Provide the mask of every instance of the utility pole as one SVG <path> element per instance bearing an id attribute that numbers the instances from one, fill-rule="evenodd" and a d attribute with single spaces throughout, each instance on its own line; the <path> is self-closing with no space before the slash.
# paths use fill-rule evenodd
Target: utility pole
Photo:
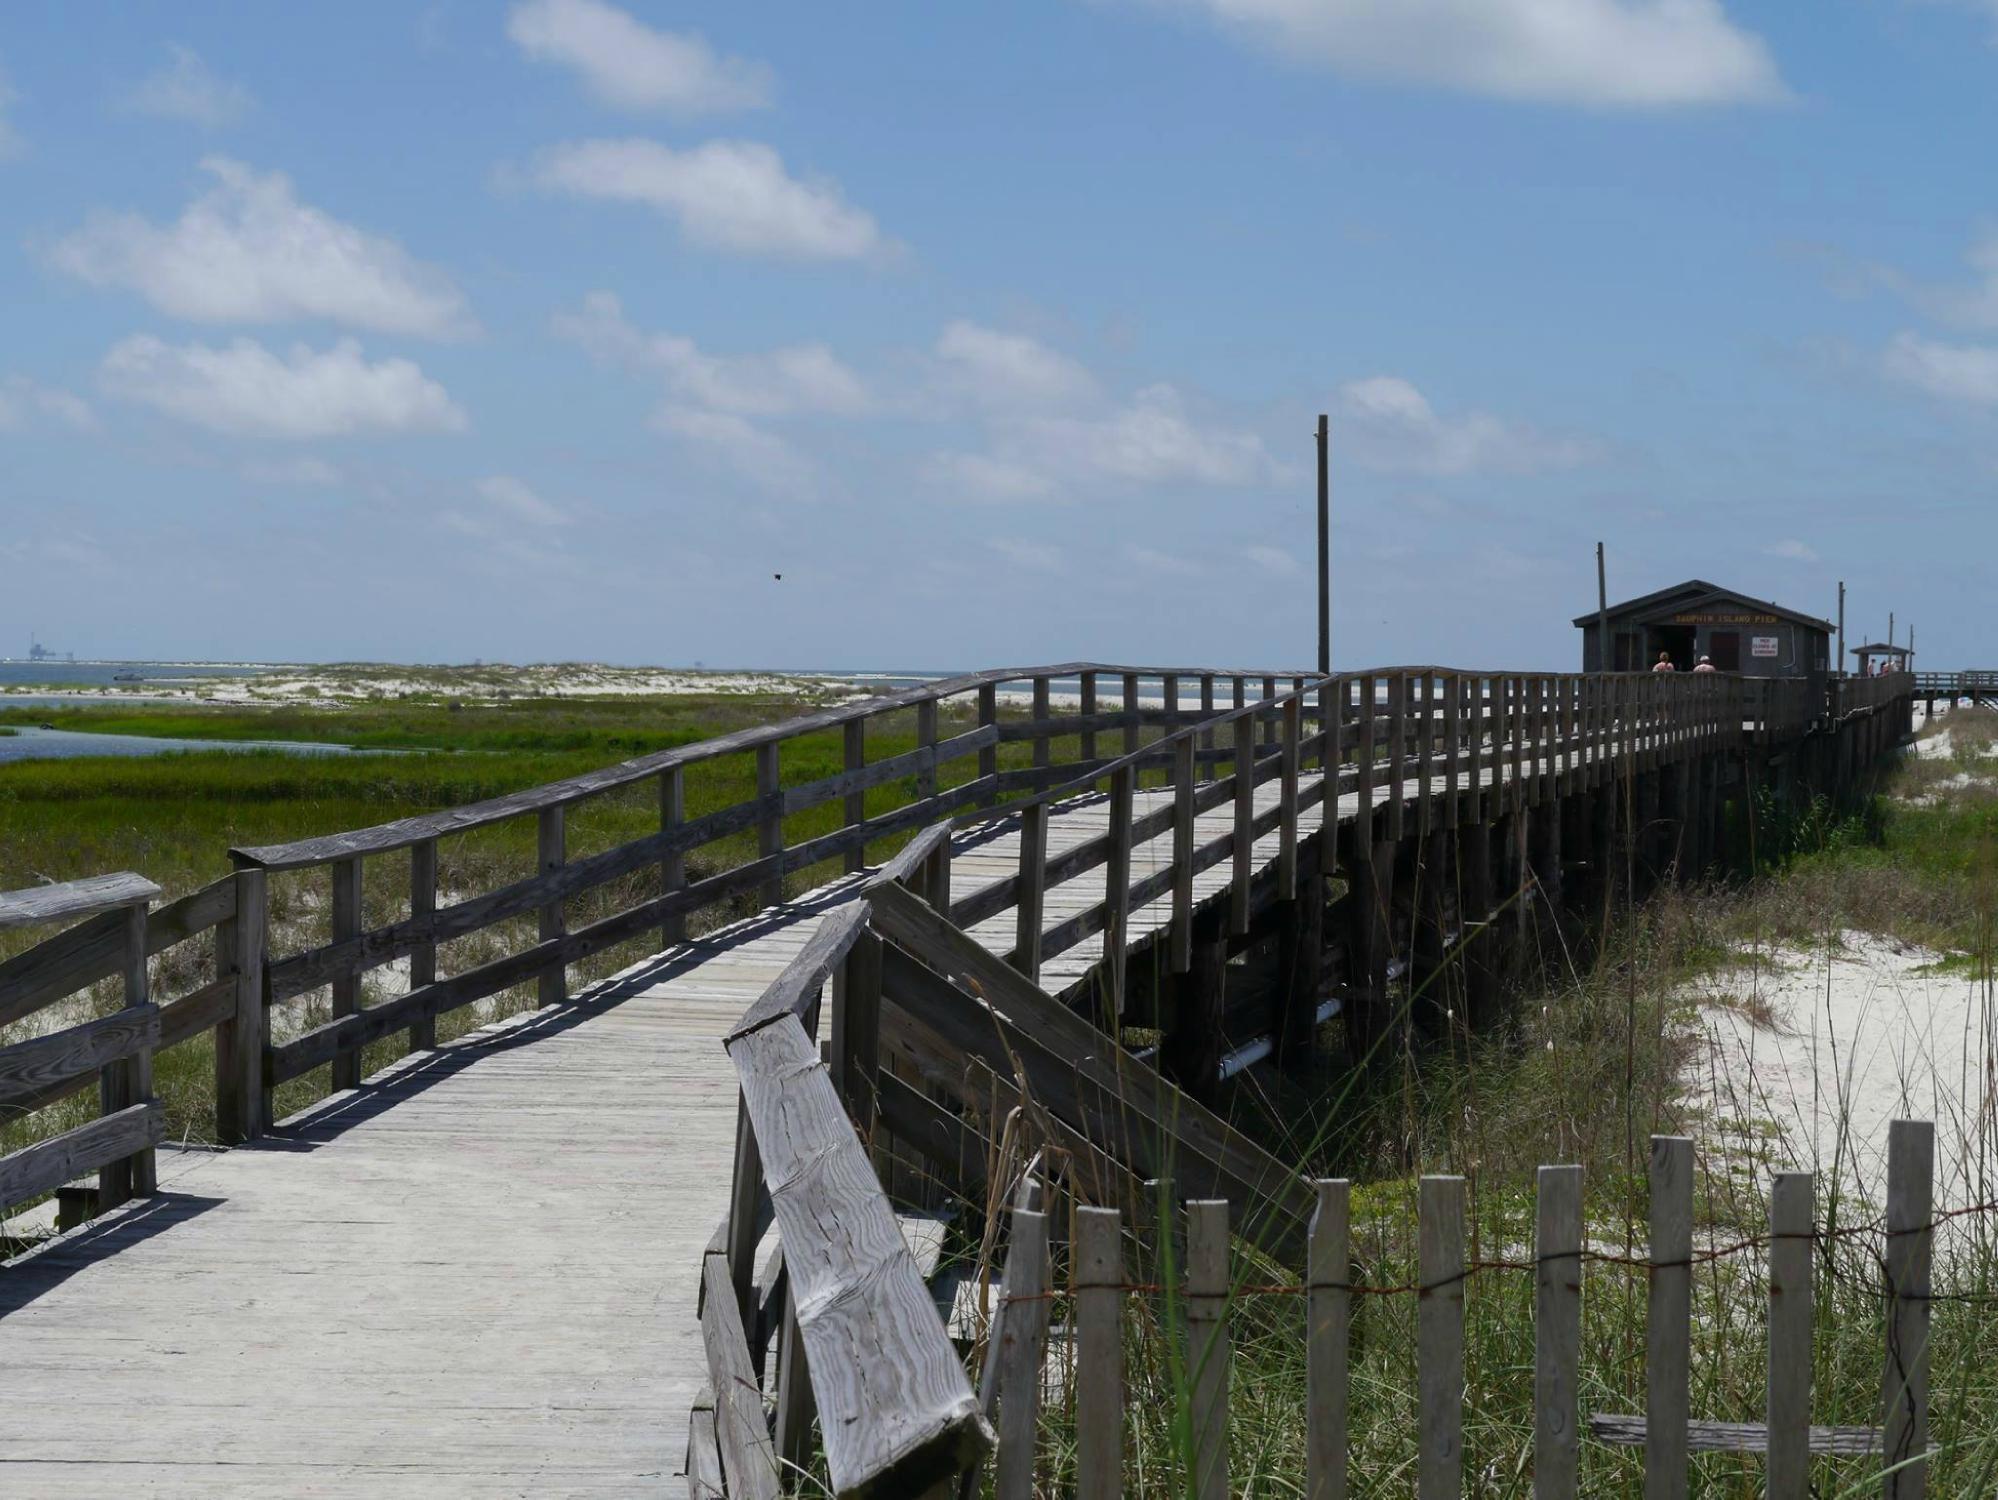
<path id="1" fill-rule="evenodd" d="M 1837 641 L 1838 656 L 1834 664 L 1835 674 L 1841 677 L 1845 674 L 1846 649 L 1844 645 L 1846 585 L 1841 579 L 1838 586 Z"/>
<path id="2" fill-rule="evenodd" d="M 1605 551 L 1604 545 L 1600 540 L 1596 547 L 1596 559 L 1598 578 L 1599 609 L 1598 613 L 1597 652 L 1598 669 L 1599 673 L 1608 673 L 1612 668 L 1611 645 L 1608 634 Z"/>
<path id="3" fill-rule="evenodd" d="M 1331 621 L 1329 511 L 1329 417 L 1320 413 L 1317 426 L 1317 491 L 1318 671 L 1322 676 L 1331 672 Z"/>
<path id="4" fill-rule="evenodd" d="M 1887 638 L 1887 643 L 1890 648 L 1894 645 L 1895 631 L 1895 615 L 1890 610 L 1889 627 Z"/>

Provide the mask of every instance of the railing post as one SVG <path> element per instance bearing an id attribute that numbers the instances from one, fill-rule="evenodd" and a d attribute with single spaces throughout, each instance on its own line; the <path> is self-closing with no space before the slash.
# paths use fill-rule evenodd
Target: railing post
<path id="1" fill-rule="evenodd" d="M 1079 711 L 1084 720 L 1084 726 L 1080 733 L 1079 746 L 1079 759 L 1084 762 L 1094 762 L 1097 758 L 1097 731 L 1091 722 L 1098 712 L 1097 697 L 1097 672 L 1084 670 L 1079 677 Z"/>
<path id="2" fill-rule="evenodd" d="M 1689 1372 L 1693 1170 L 1693 1146 L 1690 1138 L 1653 1136 L 1650 1157 L 1650 1231 L 1646 1377 L 1645 1500 L 1683 1500 L 1688 1491 Z"/>
<path id="3" fill-rule="evenodd" d="M 661 772 L 658 783 L 661 833 L 671 835 L 685 822 L 683 767 L 674 764 Z M 675 894 L 685 887 L 685 850 L 675 850 L 663 855 L 660 864 L 661 897 Z M 687 914 L 682 910 L 662 918 L 660 937 L 662 946 L 669 947 L 685 941 L 688 929 Z"/>
<path id="4" fill-rule="evenodd" d="M 1194 752 L 1193 737 L 1188 735 L 1175 742 L 1173 775 L 1174 809 L 1172 856 L 1173 879 L 1169 969 L 1174 974 L 1184 974 L 1192 968 L 1193 857 L 1196 843 L 1195 826 Z"/>
<path id="5" fill-rule="evenodd" d="M 437 905 L 437 843 L 433 837 L 411 845 L 410 910 L 412 920 L 434 919 Z M 411 951 L 408 989 L 412 992 L 434 983 L 436 976 L 436 944 L 434 936 L 416 942 Z M 414 1020 L 409 1030 L 409 1046 L 412 1051 L 435 1048 L 436 1042 L 436 1023 L 434 1012 Z"/>
<path id="6" fill-rule="evenodd" d="M 1127 673 L 1122 676 L 1122 711 L 1125 721 L 1123 736 L 1123 754 L 1128 755 L 1137 751 L 1140 745 L 1141 726 L 1139 721 L 1140 707 L 1140 679 L 1138 674 Z"/>
<path id="7" fill-rule="evenodd" d="M 1215 674 L 1203 672 L 1200 676 L 1200 711 L 1202 719 L 1212 719 L 1216 707 L 1215 690 Z M 1206 781 L 1217 778 L 1218 769 L 1210 758 L 1202 757 L 1198 771 L 1199 779 Z M 1200 749 L 1211 754 L 1216 748 L 1215 731 L 1208 729 L 1199 736 Z M 1242 688 L 1238 677 L 1234 685 L 1235 701 L 1238 706 L 1241 702 Z"/>
<path id="8" fill-rule="evenodd" d="M 1358 722 L 1357 789 L 1358 846 L 1370 850 L 1375 837 L 1373 823 L 1374 801 L 1373 795 L 1376 752 L 1376 679 L 1370 675 L 1362 675 L 1356 681 L 1356 706 Z"/>
<path id="9" fill-rule="evenodd" d="M 1048 814 L 1046 802 L 1034 802 L 1023 808 L 1020 816 L 1016 913 L 1016 943 L 1012 958 L 1013 966 L 1030 980 L 1038 981 L 1039 975 Z"/>
<path id="10" fill-rule="evenodd" d="M 1277 895 L 1280 900 L 1290 901 L 1296 898 L 1297 888 L 1299 830 L 1298 824 L 1302 702 L 1294 693 L 1282 706 L 1280 785 L 1280 840 L 1277 870 Z"/>
<path id="11" fill-rule="evenodd" d="M 917 738 L 918 748 L 932 752 L 916 775 L 916 796 L 919 803 L 930 802 L 936 797 L 938 778 L 934 751 L 938 741 L 939 705 L 936 699 L 932 698 L 918 703 L 916 707 Z"/>
<path id="12" fill-rule="evenodd" d="M 1245 714 L 1233 721 L 1234 737 L 1234 799 L 1233 875 L 1231 887 L 1230 930 L 1237 935 L 1246 934 L 1250 929 L 1252 883 L 1254 872 L 1254 808 L 1255 724 L 1253 715 Z"/>
<path id="13" fill-rule="evenodd" d="M 1464 690 L 1464 679 L 1453 674 L 1446 678 L 1444 741 L 1446 748 L 1444 827 L 1453 831 L 1459 827 L 1461 818 L 1459 764 L 1463 725 L 1462 714 Z"/>
<path id="14" fill-rule="evenodd" d="M 881 940 L 870 930 L 862 932 L 833 978 L 834 993 L 829 1030 L 835 1082 L 862 1142 L 871 1141 L 875 1117 L 875 1077 L 879 1061 L 879 1035 L 883 960 Z"/>
<path id="15" fill-rule="evenodd" d="M 762 807 L 758 824 L 759 858 L 772 861 L 772 870 L 763 880 L 760 893 L 761 904 L 766 907 L 780 905 L 783 899 L 783 873 L 781 867 L 783 848 L 783 822 L 779 742 L 771 741 L 756 747 L 756 792 Z"/>
<path id="16" fill-rule="evenodd" d="M 233 1009 L 217 1027 L 216 1038 L 217 1137 L 225 1144 L 238 1144 L 259 1138 L 268 1122 L 268 1097 L 263 1083 L 266 1024 L 263 985 L 266 927 L 267 875 L 261 868 L 238 868 L 232 877 L 234 914 L 217 927 L 215 935 L 217 975 L 233 978 Z"/>
<path id="17" fill-rule="evenodd" d="M 1389 710 L 1391 717 L 1389 732 L 1389 839 L 1398 843 L 1403 837 L 1405 825 L 1405 798 L 1404 777 L 1407 748 L 1408 678 L 1405 672 L 1397 671 L 1389 676 Z"/>
<path id="18" fill-rule="evenodd" d="M 331 941 L 336 944 L 354 939 L 361 932 L 363 893 L 363 861 L 358 855 L 335 860 L 330 867 L 331 884 Z M 332 981 L 332 1015 L 336 1019 L 359 1012 L 362 978 L 358 968 L 350 961 Z M 361 1075 L 361 1049 L 350 1043 L 342 1043 L 331 1065 L 331 1088 L 335 1091 L 358 1088 Z"/>
<path id="19" fill-rule="evenodd" d="M 990 784 L 997 772 L 997 746 L 988 743 L 978 751 L 978 778 L 989 788 L 979 796 L 979 807 L 990 808 L 997 801 L 997 792 L 990 789 Z M 997 723 L 997 683 L 988 682 L 979 685 L 977 695 L 979 728 L 995 728 Z"/>
<path id="20" fill-rule="evenodd" d="M 1108 806 L 1108 843 L 1105 880 L 1104 968 L 1106 1011 L 1103 1028 L 1114 1037 L 1125 1007 L 1132 826 L 1134 815 L 1135 768 L 1127 765 L 1111 773 Z"/>
<path id="21" fill-rule="evenodd" d="M 731 1287 L 744 1329 L 755 1327 L 755 1253 L 762 1235 L 763 1180 L 760 1153 L 747 1107 L 739 1092 L 737 1127 L 724 1251 Z"/>
<path id="22" fill-rule="evenodd" d="M 1180 724 L 1179 701 L 1179 677 L 1173 674 L 1166 674 L 1161 677 L 1163 712 L 1163 734 L 1170 735 L 1176 731 Z M 1178 775 L 1177 757 L 1171 773 L 1176 779 Z M 1188 766 L 1194 764 L 1195 757 L 1188 756 Z"/>
<path id="23" fill-rule="evenodd" d="M 544 879 L 557 874 L 566 862 L 566 809 L 559 804 L 540 809 L 537 828 L 538 872 Z M 538 998 L 541 1006 L 558 1005 L 567 1000 L 566 965 L 559 958 L 544 965 L 540 971 Z M 543 943 L 566 936 L 566 923 L 562 900 L 558 897 L 540 908 L 539 935 Z"/>
<path id="24" fill-rule="evenodd" d="M 1883 1393 L 1886 1473 L 1883 1480 L 1883 1500 L 1920 1500 L 1927 1492 L 1928 1410 L 1934 1124 L 1926 1121 L 1893 1120 L 1889 1126 L 1885 1272 L 1887 1307 Z"/>
<path id="25" fill-rule="evenodd" d="M 1348 1248 L 1350 1183 L 1342 1179 L 1322 1179 L 1316 1183 L 1317 1205 L 1309 1230 L 1307 1280 L 1307 1449 L 1306 1500 L 1344 1500 L 1347 1493 L 1348 1383 L 1351 1266 Z"/>
<path id="26" fill-rule="evenodd" d="M 1576 1500 L 1579 1453 L 1579 1365 L 1583 1231 L 1583 1170 L 1582 1166 L 1539 1166 L 1537 1175 L 1536 1292 L 1535 1323 L 1536 1344 L 1534 1482 L 1534 1500 Z"/>
<path id="27" fill-rule="evenodd" d="M 1035 770 L 1044 770 L 1051 765 L 1051 735 L 1047 725 L 1051 715 L 1049 679 L 1043 674 L 1032 679 L 1032 708 L 1035 730 L 1032 741 L 1032 765 Z M 1035 790 L 1040 790 L 1042 786 L 1037 782 Z"/>
<path id="28" fill-rule="evenodd" d="M 850 774 L 864 769 L 866 724 L 865 718 L 853 718 L 843 725 L 843 769 Z M 866 820 L 866 793 L 864 788 L 857 787 L 845 793 L 843 805 L 844 826 L 850 828 L 857 826 Z M 855 846 L 847 851 L 843 867 L 848 874 L 856 873 L 866 868 L 866 851 L 864 846 Z"/>
<path id="29" fill-rule="evenodd" d="M 146 1044 L 125 1057 L 106 1065 L 100 1072 L 100 1099 L 102 1114 L 108 1116 L 132 1105 L 148 1102 L 153 1098 L 153 1048 Z M 147 973 L 147 937 L 148 901 L 139 898 L 125 908 L 121 968 L 123 1008 L 157 1009 L 150 1002 Z M 99 1168 L 98 1209 L 100 1213 L 135 1196 L 148 1196 L 156 1191 L 155 1149 L 149 1146 Z"/>
<path id="30" fill-rule="evenodd" d="M 994 1493 L 997 1500 L 1032 1500 L 1045 1341 L 1049 1315 L 1047 1218 L 1042 1212 L 1017 1208 L 1012 1214 L 1012 1234 L 1002 1281 L 1002 1308 L 998 1323 L 998 1345 L 986 1357 L 998 1361 L 998 1442 Z"/>

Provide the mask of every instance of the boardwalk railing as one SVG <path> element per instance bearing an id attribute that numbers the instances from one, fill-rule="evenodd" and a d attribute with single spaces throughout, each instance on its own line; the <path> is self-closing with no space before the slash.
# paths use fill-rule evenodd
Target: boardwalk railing
<path id="1" fill-rule="evenodd" d="M 1348 1354 L 1356 1298 L 1416 1296 L 1418 1500 L 1453 1500 L 1464 1491 L 1465 1292 L 1477 1275 L 1532 1275 L 1535 1285 L 1533 1492 L 1538 1500 L 1575 1500 L 1583 1437 L 1644 1450 L 1645 1494 L 1661 1498 L 1686 1495 L 1689 1454 L 1724 1451 L 1763 1455 L 1770 1500 L 1806 1500 L 1812 1454 L 1881 1455 L 1883 1494 L 1894 1500 L 1926 1493 L 1934 1125 L 1904 1120 L 1891 1124 L 1884 1226 L 1819 1226 L 1812 1173 L 1775 1174 L 1766 1233 L 1728 1246 L 1695 1244 L 1693 1142 L 1680 1136 L 1651 1140 L 1649 1252 L 1636 1260 L 1594 1249 L 1584 1230 L 1582 1168 L 1540 1167 L 1535 1241 L 1530 1255 L 1478 1261 L 1467 1252 L 1465 1178 L 1430 1175 L 1419 1182 L 1416 1275 L 1406 1287 L 1357 1284 L 1349 1244 L 1349 1183 L 1318 1181 L 1305 1273 L 1296 1285 L 1251 1286 L 1231 1254 L 1230 1207 L 1224 1200 L 1185 1203 L 1183 1261 L 1163 1268 L 1152 1253 L 1145 1269 L 1178 1278 L 1190 1415 L 1189 1492 L 1203 1500 L 1226 1500 L 1229 1492 L 1230 1312 L 1243 1297 L 1270 1295 L 1304 1298 L 1307 1378 L 1301 1462 L 1308 1497 L 1336 1500 L 1349 1492 Z M 1061 1313 L 1073 1340 L 1075 1492 L 1082 1500 L 1112 1500 L 1123 1493 L 1125 1441 L 1133 1424 L 1124 1379 L 1126 1304 L 1161 1298 L 1164 1287 L 1125 1275 L 1124 1220 L 1115 1208 L 1077 1206 L 1067 1286 L 1052 1283 L 1045 1215 L 1016 1207 L 999 1303 L 1003 1338 L 987 1338 L 987 1357 L 999 1370 L 995 1493 L 1004 1500 L 1033 1495 L 1050 1313 Z M 1812 1426 L 1814 1265 L 1836 1240 L 1878 1241 L 1885 1329 L 1879 1426 Z M 1692 1282 L 1697 1268 L 1742 1255 L 1765 1255 L 1768 1287 L 1766 1421 L 1743 1423 L 1692 1419 Z M 1583 1414 L 1582 1328 L 1585 1265 L 1604 1261 L 1643 1270 L 1648 1286 L 1644 1414 Z"/>
<path id="2" fill-rule="evenodd" d="M 153 1190 L 153 1148 L 164 1138 L 165 1119 L 152 1085 L 154 1054 L 215 1031 L 217 1134 L 226 1142 L 244 1090 L 261 1072 L 261 1049 L 239 1039 L 262 1037 L 261 1011 L 256 992 L 243 984 L 237 940 L 239 893 L 248 886 L 252 920 L 261 915 L 259 876 L 226 878 L 155 908 L 158 888 L 135 874 L 118 874 L 0 894 L 0 930 L 75 924 L 0 962 L 0 1029 L 25 1024 L 49 1008 L 78 1000 L 108 978 L 119 981 L 122 1005 L 114 1011 L 0 1047 L 0 1123 L 17 1124 L 98 1083 L 100 1118 L 31 1143 L 0 1159 L 0 1214 L 95 1169 L 99 1188 L 72 1207 L 84 1217 Z M 168 951 L 201 939 L 212 942 L 213 958 L 170 966 L 196 975 L 179 994 L 157 995 L 148 968 L 165 967 Z"/>

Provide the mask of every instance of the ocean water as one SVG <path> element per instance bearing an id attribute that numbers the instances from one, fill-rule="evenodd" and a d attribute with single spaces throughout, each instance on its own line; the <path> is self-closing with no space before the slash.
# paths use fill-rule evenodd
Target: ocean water
<path id="1" fill-rule="evenodd" d="M 0 736 L 0 765 L 31 760 L 89 757 L 142 757 L 182 751 L 221 752 L 272 751 L 306 755 L 331 755 L 401 753 L 357 750 L 343 745 L 289 741 L 220 741 L 91 733 L 41 728 L 33 725 L 13 725 L 14 734 Z"/>

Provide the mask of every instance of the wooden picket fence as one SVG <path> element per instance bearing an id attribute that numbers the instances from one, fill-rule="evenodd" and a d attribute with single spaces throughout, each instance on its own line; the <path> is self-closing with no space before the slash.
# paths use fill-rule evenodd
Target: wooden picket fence
<path id="1" fill-rule="evenodd" d="M 1807 1500 L 1812 1454 L 1880 1455 L 1885 1500 L 1912 1500 L 1927 1493 L 1934 1124 L 1896 1120 L 1890 1127 L 1882 1292 L 1886 1305 L 1881 1426 L 1811 1425 L 1814 1249 L 1826 1239 L 1873 1231 L 1817 1229 L 1813 1173 L 1775 1174 L 1767 1233 L 1736 1245 L 1696 1251 L 1693 1220 L 1694 1154 L 1690 1138 L 1661 1136 L 1651 1139 L 1646 1357 L 1644 1414 L 1580 1414 L 1583 1263 L 1629 1259 L 1590 1250 L 1584 1232 L 1582 1167 L 1539 1168 L 1534 1255 L 1527 1261 L 1471 1261 L 1466 1254 L 1466 1179 L 1423 1176 L 1418 1192 L 1417 1283 L 1401 1288 L 1354 1286 L 1349 1251 L 1349 1182 L 1319 1180 L 1303 1281 L 1294 1291 L 1307 1300 L 1306 1497 L 1341 1500 L 1349 1493 L 1348 1352 L 1355 1296 L 1417 1294 L 1418 1500 L 1453 1500 L 1464 1492 L 1465 1282 L 1483 1271 L 1530 1271 L 1536 1282 L 1533 1473 L 1535 1500 L 1577 1497 L 1583 1438 L 1643 1449 L 1646 1500 L 1687 1495 L 1691 1453 L 1723 1451 L 1764 1455 L 1770 1500 Z M 1028 1500 L 1033 1494 L 1052 1305 L 1065 1298 L 1073 1367 L 1075 1492 L 1083 1500 L 1115 1500 L 1124 1493 L 1127 1425 L 1123 1327 L 1126 1299 L 1165 1290 L 1125 1277 L 1123 1217 L 1115 1208 L 1076 1207 L 1068 1288 L 1050 1284 L 1049 1220 L 1030 1174 L 1010 1212 L 1011 1236 L 985 1354 L 996 1381 L 998 1443 L 993 1461 L 996 1500 Z M 1249 1290 L 1231 1280 L 1228 1202 L 1189 1201 L 1174 1236 L 1184 1248 L 1163 1261 L 1179 1282 L 1191 1427 L 1190 1492 L 1201 1500 L 1224 1500 L 1231 1493 L 1227 1425 L 1231 1369 L 1230 1306 Z M 1693 1272 L 1713 1259 L 1766 1249 L 1769 1316 L 1766 1422 L 1734 1424 L 1690 1417 Z"/>

